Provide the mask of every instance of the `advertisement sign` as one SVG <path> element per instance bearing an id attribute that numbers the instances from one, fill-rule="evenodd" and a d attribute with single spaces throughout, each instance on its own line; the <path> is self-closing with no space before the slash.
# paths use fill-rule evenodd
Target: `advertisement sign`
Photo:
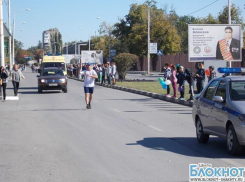
<path id="1" fill-rule="evenodd" d="M 241 25 L 231 24 L 233 25 L 217 25 L 213 24 L 211 25 L 207 25 L 190 24 L 188 27 L 188 54 L 190 62 L 199 62 L 207 60 L 218 61 L 241 61 L 242 57 L 241 48 L 242 37 L 241 29 Z"/>
<path id="2" fill-rule="evenodd" d="M 82 63 L 87 63 L 89 62 L 95 64 L 103 64 L 103 51 L 99 50 L 87 51 L 82 50 L 84 51 L 81 51 L 81 55 Z"/>
<path id="3" fill-rule="evenodd" d="M 157 43 L 150 43 L 150 54 L 157 54 Z"/>

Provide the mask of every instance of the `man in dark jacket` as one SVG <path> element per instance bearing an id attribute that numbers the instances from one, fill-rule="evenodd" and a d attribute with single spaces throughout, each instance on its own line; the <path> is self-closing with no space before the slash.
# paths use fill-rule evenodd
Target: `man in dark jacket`
<path id="1" fill-rule="evenodd" d="M 8 72 L 4 68 L 2 65 L 0 68 L 0 79 L 2 79 L 2 85 L 0 85 L 0 94 L 1 92 L 1 86 L 3 89 L 3 96 L 2 101 L 5 102 L 6 98 L 6 90 L 7 84 Z"/>
<path id="2" fill-rule="evenodd" d="M 190 97 L 188 100 L 189 101 L 193 100 L 194 94 L 194 79 L 193 75 L 188 67 L 187 69 L 186 67 L 185 72 L 185 78 L 189 85 L 189 89 Z"/>
<path id="3" fill-rule="evenodd" d="M 201 93 L 201 92 L 203 89 L 204 88 L 205 76 L 204 64 L 203 63 L 199 63 L 198 68 L 199 66 L 199 68 L 196 74 L 195 73 L 195 77 L 197 82 L 197 92 L 198 94 Z"/>

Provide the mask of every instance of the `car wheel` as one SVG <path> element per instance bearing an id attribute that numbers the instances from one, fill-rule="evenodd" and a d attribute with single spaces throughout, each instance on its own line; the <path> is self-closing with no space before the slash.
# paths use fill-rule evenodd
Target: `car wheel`
<path id="1" fill-rule="evenodd" d="M 38 87 L 38 93 L 42 93 L 42 89 Z"/>
<path id="2" fill-rule="evenodd" d="M 204 134 L 203 129 L 203 127 L 200 119 L 198 116 L 196 124 L 196 133 L 197 139 L 199 143 L 207 143 L 209 139 L 209 135 L 208 134 Z"/>
<path id="3" fill-rule="evenodd" d="M 235 129 L 234 129 L 233 125 L 230 125 L 227 130 L 226 140 L 227 142 L 227 149 L 229 154 L 232 155 L 239 155 L 242 151 L 242 146 L 240 145 L 236 135 Z"/>
<path id="4" fill-rule="evenodd" d="M 64 91 L 62 92 L 67 93 L 67 87 L 62 90 Z"/>

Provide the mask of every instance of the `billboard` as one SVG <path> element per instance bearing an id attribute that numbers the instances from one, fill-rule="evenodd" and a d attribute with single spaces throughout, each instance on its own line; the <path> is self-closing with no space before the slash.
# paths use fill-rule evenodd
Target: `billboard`
<path id="1" fill-rule="evenodd" d="M 82 63 L 87 63 L 89 62 L 95 64 L 103 64 L 103 51 L 99 50 L 86 51 L 82 50 L 84 51 L 81 51 L 81 55 Z"/>
<path id="2" fill-rule="evenodd" d="M 188 27 L 188 57 L 190 62 L 198 62 L 207 60 L 218 61 L 241 61 L 242 57 L 241 48 L 242 38 L 241 25 L 231 24 L 233 25 L 218 25 L 214 24 L 210 25 L 206 24 L 203 25 L 199 24 L 189 24 Z"/>

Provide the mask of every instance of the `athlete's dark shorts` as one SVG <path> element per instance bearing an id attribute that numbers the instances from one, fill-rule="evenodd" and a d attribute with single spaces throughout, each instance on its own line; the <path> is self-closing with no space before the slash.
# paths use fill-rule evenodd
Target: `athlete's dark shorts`
<path id="1" fill-rule="evenodd" d="M 84 87 L 84 92 L 87 93 L 93 94 L 94 88 L 95 87 Z"/>

